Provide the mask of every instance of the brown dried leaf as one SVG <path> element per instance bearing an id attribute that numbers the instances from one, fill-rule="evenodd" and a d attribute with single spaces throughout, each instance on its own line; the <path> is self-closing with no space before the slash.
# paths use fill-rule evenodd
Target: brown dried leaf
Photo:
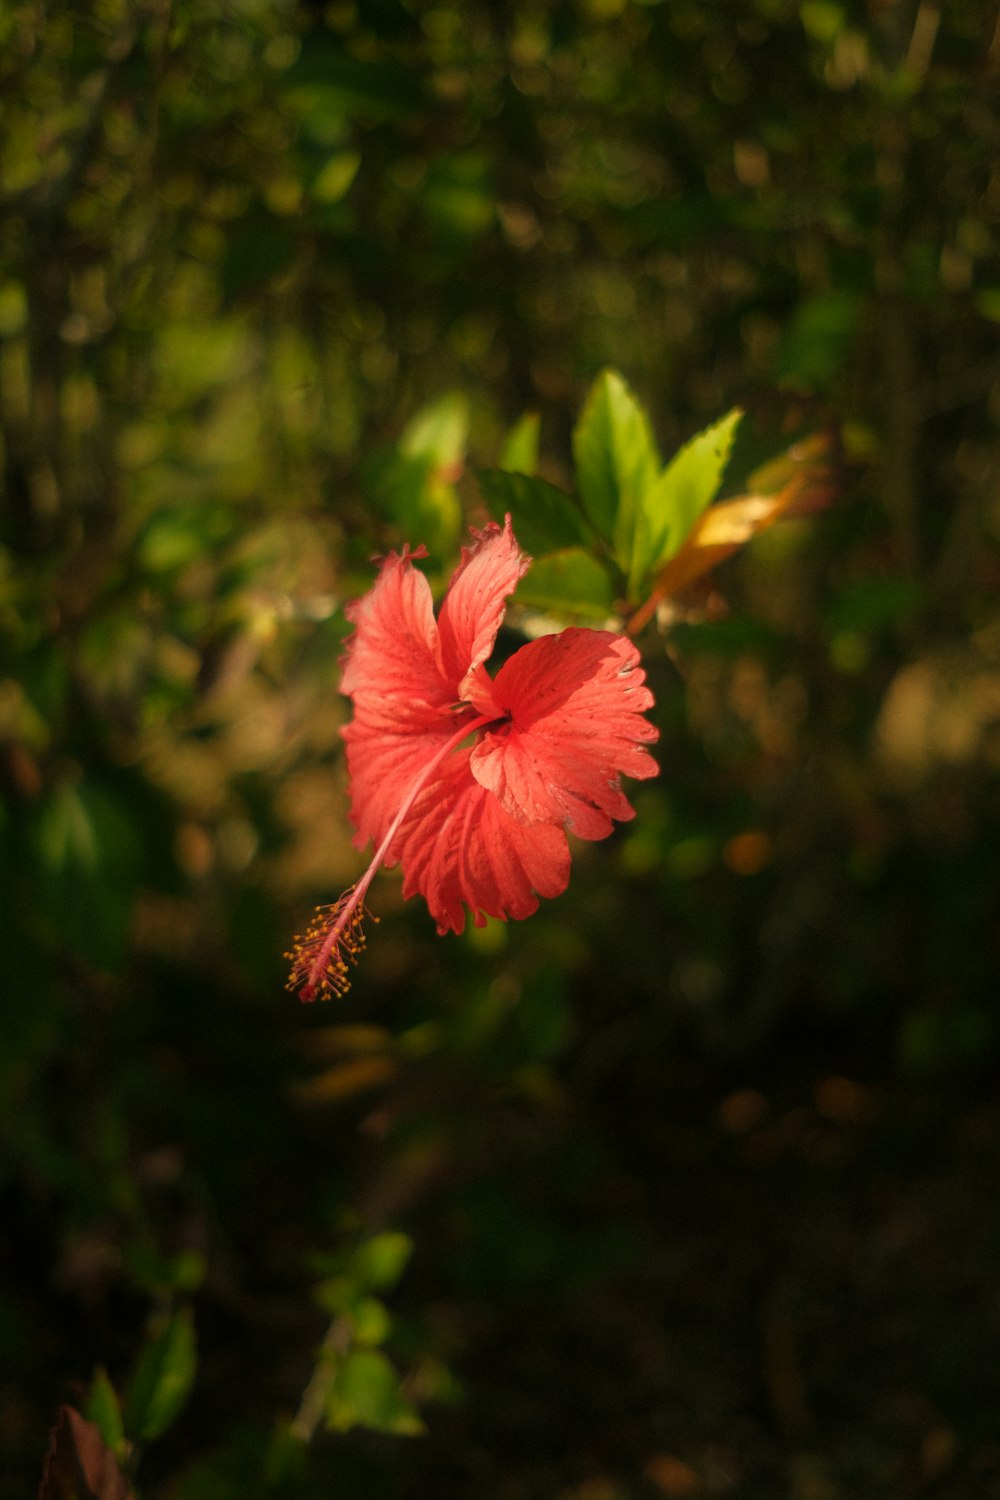
<path id="1" fill-rule="evenodd" d="M 310 1107 L 340 1102 L 389 1082 L 397 1072 L 397 1064 L 392 1058 L 384 1056 L 368 1056 L 353 1059 L 326 1069 L 314 1077 L 294 1086 L 294 1096 L 300 1105 Z"/>
<path id="2" fill-rule="evenodd" d="M 779 482 L 781 487 L 773 493 L 751 493 L 715 504 L 703 512 L 679 550 L 661 570 L 650 598 L 636 610 L 629 623 L 629 634 L 637 635 L 666 600 L 676 598 L 703 583 L 709 571 L 783 516 L 812 513 L 830 501 L 836 492 L 833 465 L 836 437 L 825 432 L 806 439 L 753 476 L 750 483 L 761 488 Z"/>

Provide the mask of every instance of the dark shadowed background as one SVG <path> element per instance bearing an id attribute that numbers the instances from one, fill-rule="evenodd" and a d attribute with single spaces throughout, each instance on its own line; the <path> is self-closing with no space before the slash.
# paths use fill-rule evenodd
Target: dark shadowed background
<path id="1" fill-rule="evenodd" d="M 123 1459 L 146 1500 L 434 1496 L 436 1500 L 751 1500 L 1000 1496 L 998 966 L 1000 219 L 997 14 L 980 0 L 330 0 L 8 0 L 0 14 L 0 1139 L 0 1498 L 33 1495 L 59 1403 L 88 1409 L 112 1445 L 125 1398 Z M 764 534 L 715 578 L 728 611 L 643 640 L 661 734 L 659 780 L 634 788 L 635 822 L 576 852 L 570 891 L 528 921 L 443 939 L 388 874 L 372 890 L 380 925 L 346 1000 L 305 1009 L 282 989 L 291 934 L 360 872 L 349 838 L 336 676 L 346 601 L 370 585 L 372 553 L 426 541 L 432 578 L 445 577 L 466 521 L 481 517 L 475 478 L 525 411 L 540 413 L 542 473 L 568 483 L 570 431 L 590 382 L 610 364 L 645 403 L 665 453 L 738 403 L 748 411 L 726 487 L 806 433 L 834 430 L 843 454 L 834 502 Z"/>

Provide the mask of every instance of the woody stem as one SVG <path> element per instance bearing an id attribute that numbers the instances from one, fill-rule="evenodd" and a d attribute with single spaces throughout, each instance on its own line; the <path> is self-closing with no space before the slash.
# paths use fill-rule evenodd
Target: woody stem
<path id="1" fill-rule="evenodd" d="M 317 953 L 310 968 L 306 982 L 307 987 L 316 985 L 323 974 L 331 954 L 349 927 L 353 914 L 362 903 L 375 874 L 380 867 L 404 819 L 432 773 L 445 757 L 469 735 L 488 724 L 496 722 L 496 715 L 480 715 L 473 720 L 463 722 L 453 735 L 439 748 L 414 778 L 365 872 L 354 887 Z"/>

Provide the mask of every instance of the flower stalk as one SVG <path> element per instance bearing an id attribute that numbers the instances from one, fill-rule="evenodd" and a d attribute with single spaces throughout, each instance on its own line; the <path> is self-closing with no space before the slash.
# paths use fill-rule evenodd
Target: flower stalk
<path id="1" fill-rule="evenodd" d="M 293 964 L 287 987 L 307 1003 L 333 996 L 342 997 L 350 989 L 350 968 L 368 945 L 363 925 L 367 913 L 364 900 L 373 879 L 388 853 L 395 835 L 417 797 L 441 761 L 471 734 L 496 721 L 494 716 L 482 714 L 465 721 L 423 766 L 410 785 L 393 820 L 361 878 L 334 903 L 318 907 L 306 932 L 295 939 L 291 951 L 284 956 Z"/>

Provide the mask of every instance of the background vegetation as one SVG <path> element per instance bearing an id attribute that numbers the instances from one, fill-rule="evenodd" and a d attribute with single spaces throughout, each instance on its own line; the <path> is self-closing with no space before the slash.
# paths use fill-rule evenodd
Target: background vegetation
<path id="1" fill-rule="evenodd" d="M 996 1083 L 1000 694 L 998 124 L 999 33 L 991 5 L 930 0 L 517 0 L 9 0 L 0 13 L 0 403 L 5 486 L 0 528 L 0 1497 L 32 1494 L 59 1403 L 90 1412 L 146 1497 L 480 1496 L 484 1498 L 1000 1496 L 995 1396 L 1000 1139 Z M 618 366 L 647 407 L 665 453 L 738 403 L 748 410 L 727 485 L 805 433 L 837 433 L 843 459 L 834 503 L 765 534 L 715 578 L 726 604 L 644 642 L 659 706 L 661 778 L 636 790 L 637 821 L 576 855 L 570 892 L 528 921 L 443 940 L 388 875 L 372 895 L 383 921 L 348 999 L 308 1010 L 283 993 L 283 949 L 312 906 L 352 880 L 336 685 L 343 602 L 369 586 L 371 553 L 422 539 L 443 578 L 466 520 L 482 514 L 474 476 L 526 410 L 541 414 L 541 472 L 568 484 L 571 424 L 603 366 Z"/>

